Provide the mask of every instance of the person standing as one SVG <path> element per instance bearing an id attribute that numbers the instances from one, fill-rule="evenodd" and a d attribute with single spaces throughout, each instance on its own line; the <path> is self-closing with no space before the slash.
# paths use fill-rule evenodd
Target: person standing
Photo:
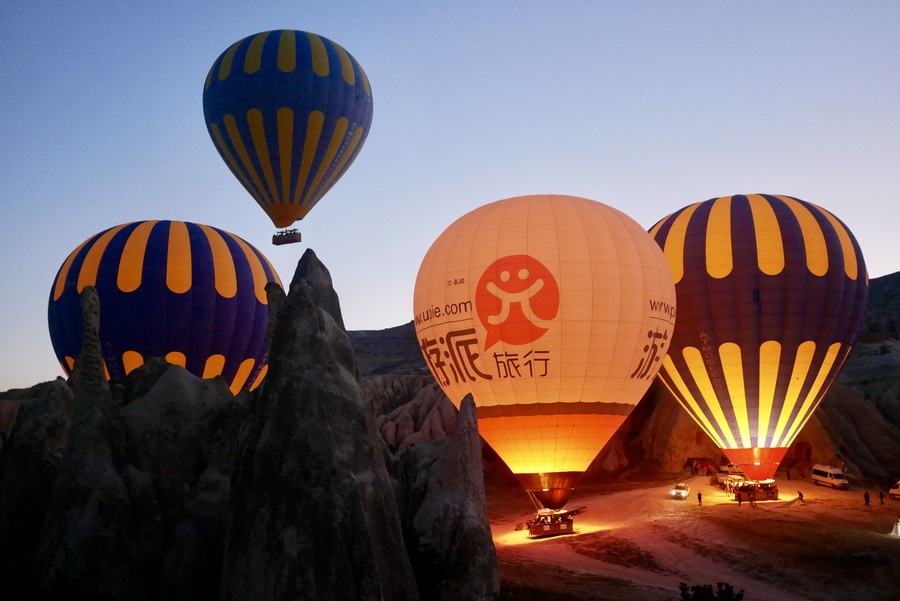
<path id="1" fill-rule="evenodd" d="M 867 506 L 868 508 L 870 501 L 870 496 L 868 491 L 865 491 L 864 494 L 864 498 L 865 506 Z"/>
<path id="2" fill-rule="evenodd" d="M 742 506 L 742 494 L 740 490 L 738 490 L 738 492 L 736 494 L 736 499 L 740 508 L 741 504 Z"/>
<path id="3" fill-rule="evenodd" d="M 879 492 L 880 504 L 884 504 L 884 494 L 882 490 L 879 490 Z"/>
<path id="4" fill-rule="evenodd" d="M 699 492 L 697 494 L 698 501 L 698 505 L 702 505 L 702 494 L 703 493 Z"/>

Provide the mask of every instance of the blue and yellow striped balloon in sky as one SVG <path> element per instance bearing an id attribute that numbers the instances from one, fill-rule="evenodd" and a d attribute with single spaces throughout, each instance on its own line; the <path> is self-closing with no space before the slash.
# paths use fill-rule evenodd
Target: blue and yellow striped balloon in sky
<path id="1" fill-rule="evenodd" d="M 751 479 L 771 478 L 787 451 L 839 373 L 859 335 L 865 312 L 868 284 L 864 259 L 857 241 L 843 223 L 820 206 L 788 196 L 753 194 L 721 197 L 690 205 L 661 220 L 650 232 L 662 248 L 674 275 L 678 305 L 677 325 L 659 377 L 698 424 Z"/>
<path id="2" fill-rule="evenodd" d="M 116 226 L 92 236 L 71 253 L 60 268 L 50 292 L 48 316 L 51 339 L 56 355 L 67 375 L 71 373 L 82 346 L 82 321 L 79 295 L 85 286 L 95 286 L 100 300 L 100 342 L 108 378 L 120 379 L 151 357 L 162 357 L 204 378 L 223 376 L 234 393 L 260 384 L 267 368 L 266 330 L 269 316 L 265 284 L 280 281 L 269 261 L 259 251 L 239 237 L 211 226 L 175 221 L 143 221 Z"/>
<path id="3" fill-rule="evenodd" d="M 218 151 L 235 176 L 265 211 L 277 227 L 286 227 L 303 218 L 344 173 L 359 153 L 369 132 L 373 111 L 373 99 L 368 79 L 357 61 L 339 45 L 316 34 L 291 30 L 275 30 L 256 34 L 236 42 L 217 58 L 207 76 L 203 96 L 204 115 L 209 133 Z"/>

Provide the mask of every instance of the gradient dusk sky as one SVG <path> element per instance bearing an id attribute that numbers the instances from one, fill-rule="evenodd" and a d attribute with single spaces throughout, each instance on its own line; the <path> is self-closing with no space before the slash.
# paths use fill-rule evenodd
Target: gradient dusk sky
<path id="1" fill-rule="evenodd" d="M 687 204 L 729 194 L 765 193 L 790 195 L 820 205 L 844 221 L 860 242 L 872 278 L 900 271 L 900 92 L 900 3 L 893 1 L 701 2 L 371 1 L 65 2 L 10 0 L 0 4 L 0 116 L 4 128 L 0 148 L 0 303 L 0 391 L 28 386 L 63 375 L 52 350 L 47 325 L 47 302 L 54 277 L 68 254 L 87 238 L 111 226 L 142 219 L 176 219 L 212 225 L 237 234 L 265 253 L 287 285 L 304 250 L 311 247 L 330 271 L 349 330 L 379 330 L 411 321 L 414 280 L 426 249 L 452 221 L 482 204 L 513 196 L 542 193 L 570 194 L 604 202 L 627 213 L 646 228 Z M 207 134 L 202 111 L 202 85 L 215 58 L 236 40 L 272 28 L 317 32 L 345 47 L 365 69 L 373 89 L 375 119 L 364 147 L 349 171 L 302 222 L 303 244 L 271 246 L 272 224 L 222 162 Z"/>

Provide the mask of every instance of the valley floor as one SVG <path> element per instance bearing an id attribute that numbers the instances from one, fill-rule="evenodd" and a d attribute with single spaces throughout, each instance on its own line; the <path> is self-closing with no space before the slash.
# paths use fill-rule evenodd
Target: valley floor
<path id="1" fill-rule="evenodd" d="M 589 600 L 618 599 L 651 600 L 679 599 L 679 582 L 691 585 L 724 582 L 745 593 L 744 600 L 892 600 L 900 598 L 900 536 L 889 535 L 900 514 L 900 503 L 886 495 L 882 505 L 876 490 L 870 490 L 870 506 L 865 506 L 862 488 L 834 491 L 813 485 L 808 479 L 778 480 L 781 499 L 739 505 L 706 477 L 675 478 L 589 486 L 577 491 L 568 505 L 587 505 L 587 512 L 576 517 L 575 534 L 545 539 L 528 539 L 526 530 L 514 530 L 532 516 L 532 508 L 522 488 L 487 485 L 488 504 L 501 573 L 501 599 Z M 673 500 L 669 493 L 676 480 L 688 480 L 692 495 L 686 500 Z M 702 505 L 698 504 L 696 493 L 702 492 Z M 804 501 L 798 500 L 798 490 L 803 492 Z"/>

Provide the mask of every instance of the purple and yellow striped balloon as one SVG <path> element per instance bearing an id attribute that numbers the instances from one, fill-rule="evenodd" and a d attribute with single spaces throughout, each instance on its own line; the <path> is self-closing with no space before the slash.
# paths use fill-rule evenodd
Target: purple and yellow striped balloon
<path id="1" fill-rule="evenodd" d="M 277 30 L 254 34 L 236 42 L 218 57 L 208 73 L 203 92 L 204 115 L 209 134 L 221 157 L 234 175 L 279 228 L 286 227 L 305 216 L 351 165 L 362 148 L 370 129 L 373 112 L 372 92 L 366 74 L 356 60 L 344 48 L 327 38 L 303 31 Z"/>
<path id="2" fill-rule="evenodd" d="M 674 275 L 678 305 L 677 325 L 659 376 L 688 413 L 733 462 L 751 479 L 760 480 L 772 477 L 783 457 L 840 371 L 861 331 L 868 293 L 868 280 L 863 255 L 854 236 L 840 220 L 819 206 L 789 196 L 756 194 L 727 196 L 689 205 L 663 219 L 649 231 L 663 250 Z"/>
<path id="3" fill-rule="evenodd" d="M 82 346 L 82 321 L 79 295 L 85 286 L 95 286 L 100 300 L 100 341 L 108 379 L 120 379 L 152 357 L 162 357 L 205 379 L 221 375 L 234 393 L 260 384 L 266 372 L 268 355 L 265 343 L 268 314 L 265 284 L 280 281 L 273 267 L 261 252 L 237 236 L 214 227 L 177 221 L 142 221 L 115 226 L 89 238 L 69 255 L 57 274 L 50 293 L 48 315 L 50 335 L 54 350 L 66 374 L 70 375 Z"/>

